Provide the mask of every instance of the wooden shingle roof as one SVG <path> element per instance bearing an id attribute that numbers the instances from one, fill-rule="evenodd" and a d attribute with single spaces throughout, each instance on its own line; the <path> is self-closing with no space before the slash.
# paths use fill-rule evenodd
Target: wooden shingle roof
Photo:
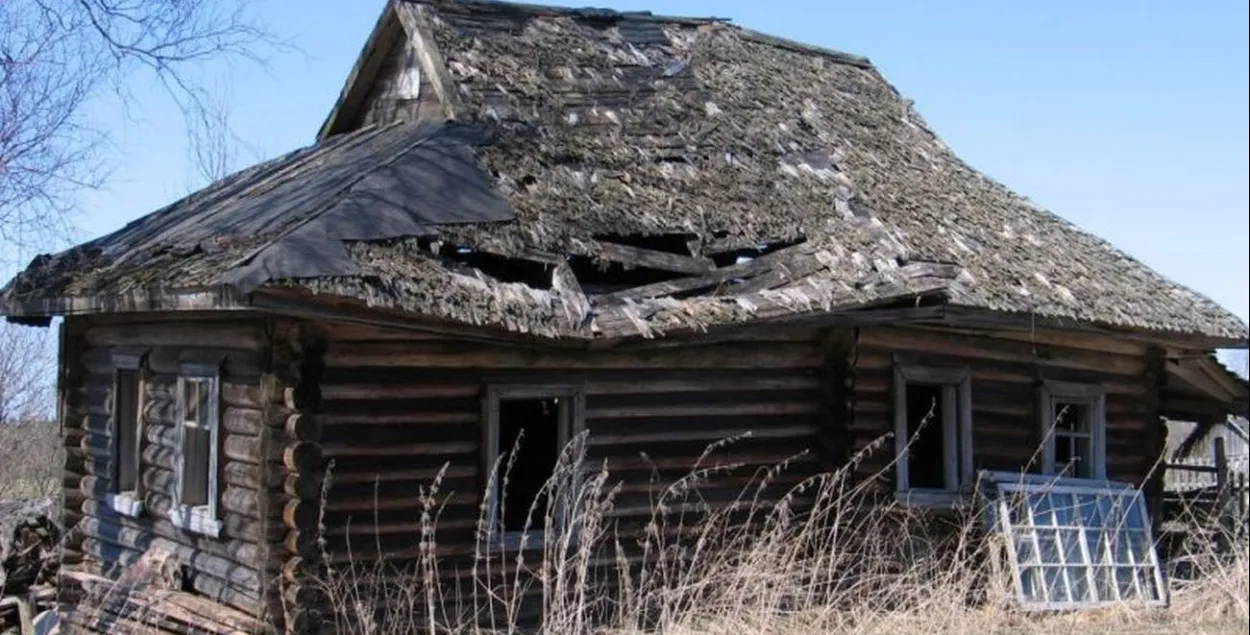
<path id="1" fill-rule="evenodd" d="M 474 159 L 514 218 L 466 224 L 432 223 L 419 233 L 398 226 L 388 235 L 336 237 L 353 266 L 307 276 L 291 270 L 258 282 L 301 288 L 437 318 L 552 336 L 654 335 L 661 332 L 838 310 L 890 301 L 932 299 L 953 306 L 1244 345 L 1248 328 L 1237 316 L 971 168 L 946 147 L 905 99 L 863 58 L 782 40 L 718 21 L 465 0 L 398 1 L 389 6 L 322 134 L 321 145 L 359 134 L 401 135 L 403 124 L 360 133 L 360 95 L 379 65 L 370 60 L 397 45 L 418 47 L 445 113 L 460 123 L 490 126 L 489 140 L 473 146 Z M 108 293 L 124 288 L 233 285 L 228 266 L 238 261 L 201 253 L 129 258 L 142 274 L 97 253 L 100 244 L 123 245 L 133 226 L 60 257 L 55 276 L 41 276 L 57 258 L 37 262 L 4 292 L 6 312 L 50 311 L 66 303 L 31 301 L 41 297 Z M 581 261 L 586 259 L 635 272 L 608 286 Z M 501 259 L 515 270 L 536 264 L 541 274 L 511 275 L 488 260 Z M 393 194 L 418 200 L 426 194 L 415 187 Z M 242 213 L 202 206 L 195 214 Z M 166 210 L 135 222 L 151 224 Z M 384 213 L 363 205 L 363 215 Z"/>

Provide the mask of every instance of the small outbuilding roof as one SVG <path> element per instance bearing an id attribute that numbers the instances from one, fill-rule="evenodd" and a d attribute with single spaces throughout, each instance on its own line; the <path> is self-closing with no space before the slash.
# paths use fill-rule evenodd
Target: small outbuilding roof
<path id="1" fill-rule="evenodd" d="M 216 289 L 231 297 L 292 287 L 428 317 L 557 337 L 627 336 L 842 310 L 889 302 L 926 302 L 1244 345 L 1248 327 L 1232 313 L 962 163 L 868 60 L 766 36 L 722 21 L 463 0 L 396 1 L 389 5 L 316 145 L 237 174 L 105 237 L 35 261 L 2 291 L 0 312 L 29 316 L 136 306 L 117 297 Z M 450 121 L 360 126 L 362 97 L 377 78 L 379 59 L 397 46 L 413 48 Z"/>

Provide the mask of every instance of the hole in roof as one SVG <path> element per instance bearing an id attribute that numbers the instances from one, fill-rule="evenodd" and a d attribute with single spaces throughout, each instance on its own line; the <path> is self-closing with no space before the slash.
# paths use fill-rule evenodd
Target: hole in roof
<path id="1" fill-rule="evenodd" d="M 480 251 L 473 248 L 459 245 L 445 244 L 438 251 L 439 257 L 471 267 L 500 282 L 524 284 L 536 289 L 549 290 L 552 285 L 552 272 L 549 264 L 520 258 L 514 258 Z"/>
<path id="2" fill-rule="evenodd" d="M 594 234 L 595 239 L 603 242 L 687 256 L 693 256 L 688 243 L 696 237 L 692 234 L 676 233 L 646 235 L 640 234 Z"/>

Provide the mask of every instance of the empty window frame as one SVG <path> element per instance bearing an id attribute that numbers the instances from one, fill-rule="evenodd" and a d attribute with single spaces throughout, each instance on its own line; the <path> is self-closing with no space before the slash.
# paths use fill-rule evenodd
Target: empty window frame
<path id="1" fill-rule="evenodd" d="M 142 480 L 140 470 L 143 432 L 144 388 L 143 363 L 147 350 L 120 350 L 112 353 L 113 379 L 109 433 L 111 438 L 109 471 L 110 491 L 107 502 L 110 507 L 122 515 L 139 516 L 143 510 Z"/>
<path id="2" fill-rule="evenodd" d="M 182 363 L 177 383 L 177 436 L 178 442 L 175 501 L 170 517 L 175 525 L 194 532 L 214 536 L 219 535 L 221 527 L 219 512 L 220 381 L 220 364 L 202 363 Z"/>
<path id="3" fill-rule="evenodd" d="M 912 502 L 942 504 L 952 502 L 954 495 L 971 483 L 973 464 L 970 372 L 964 368 L 939 368 L 899 365 L 895 367 L 893 387 L 897 490 L 900 495 L 906 494 Z"/>
<path id="4" fill-rule="evenodd" d="M 580 481 L 580 475 L 570 473 L 552 481 L 560 484 L 555 505 L 549 505 L 547 485 L 565 449 L 584 429 L 584 395 L 578 387 L 536 386 L 492 386 L 487 389 L 484 405 L 483 472 L 487 480 L 489 533 L 492 544 L 513 548 L 523 544 L 529 547 L 541 547 L 548 509 L 554 509 L 554 527 L 559 531 L 571 513 L 570 505 L 577 495 L 569 488 Z"/>
<path id="5" fill-rule="evenodd" d="M 1106 477 L 1106 453 L 1105 394 L 1101 386 L 1047 381 L 1040 388 L 1039 429 L 1043 440 L 1042 473 L 1089 479 L 1102 479 Z"/>
<path id="6" fill-rule="evenodd" d="M 1057 610 L 1131 602 L 1162 605 L 1167 603 L 1166 585 L 1154 546 L 1150 521 L 1141 492 L 1126 484 L 1100 480 L 1077 479 L 1003 473 L 995 473 L 991 479 L 997 481 L 990 510 L 990 526 L 1004 536 L 1018 602 L 1028 610 Z"/>

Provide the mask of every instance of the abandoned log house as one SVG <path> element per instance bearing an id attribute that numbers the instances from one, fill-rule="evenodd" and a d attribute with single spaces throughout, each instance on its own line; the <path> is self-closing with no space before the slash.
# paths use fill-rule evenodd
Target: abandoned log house
<path id="1" fill-rule="evenodd" d="M 66 446 L 64 516 L 77 530 L 64 551 L 65 566 L 107 576 L 157 546 L 183 562 L 185 590 L 272 625 L 311 631 L 319 621 L 305 577 L 349 560 L 413 558 L 420 546 L 421 489 L 445 467 L 438 545 L 447 559 L 472 552 L 485 491 L 502 497 L 490 469 L 524 430 L 517 470 L 548 473 L 563 443 L 584 434 L 587 460 L 605 465 L 623 488 L 608 516 L 621 536 L 647 522 L 653 477 L 683 474 L 711 442 L 749 433 L 709 458 L 751 470 L 796 457 L 783 480 L 833 470 L 882 437 L 893 438 L 855 468 L 901 504 L 943 510 L 966 498 L 980 469 L 1147 483 L 1165 442 L 1164 418 L 1235 411 L 1247 387 L 1213 369 L 1215 348 L 1247 346 L 1247 326 L 1232 313 L 972 169 L 955 156 L 868 60 L 755 32 L 723 21 L 465 0 L 395 0 L 386 7 L 313 144 L 233 175 L 101 238 L 35 260 L 3 289 L 1 310 L 12 321 L 45 326 L 60 318 L 60 415 Z M 490 536 L 505 542 L 525 521 L 510 511 L 535 499 L 532 479 L 513 480 Z M 743 473 L 730 471 L 703 484 L 701 498 L 710 508 L 734 501 Z M 919 425 L 932 408 L 937 425 Z"/>

